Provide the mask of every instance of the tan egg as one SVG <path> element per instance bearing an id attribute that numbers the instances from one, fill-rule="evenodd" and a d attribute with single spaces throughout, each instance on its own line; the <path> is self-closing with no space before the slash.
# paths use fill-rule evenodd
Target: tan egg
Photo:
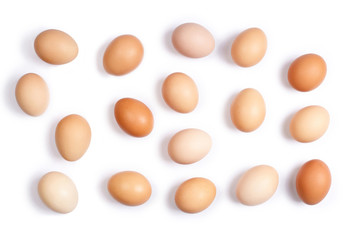
<path id="1" fill-rule="evenodd" d="M 104 54 L 103 61 L 103 65 L 105 70 L 110 74 L 120 76 L 128 73 L 134 70 L 141 63 L 144 53 L 144 49 L 139 39 L 134 36 L 130 35 L 121 35 L 113 40 L 108 46 Z"/>
<path id="2" fill-rule="evenodd" d="M 63 158 L 69 161 L 75 161 L 79 159 L 84 155 L 88 148 L 91 140 L 91 131 L 90 127 L 88 123 L 82 116 L 76 114 L 72 114 L 63 118 L 58 124 L 56 128 L 55 135 L 55 140 L 57 148 Z"/>
<path id="3" fill-rule="evenodd" d="M 320 106 L 308 106 L 300 110 L 295 114 L 291 120 L 289 128 L 292 136 L 297 141 L 305 143 L 314 141 L 318 139 L 324 135 L 328 128 L 330 119 L 328 111 L 324 108 Z"/>
<path id="4" fill-rule="evenodd" d="M 121 129 L 125 131 L 128 134 L 135 137 L 142 137 L 146 136 L 150 134 L 153 128 L 154 120 L 152 113 L 146 105 L 140 101 L 132 98 L 123 98 L 118 101 L 115 105 L 114 110 L 114 115 L 117 122 Z"/>
<path id="5" fill-rule="evenodd" d="M 250 88 L 248 88 L 243 90 L 236 96 L 231 105 L 230 109 L 230 113 L 232 121 L 236 128 L 244 132 L 250 132 L 255 130 L 264 122 L 266 112 L 266 108 L 264 100 L 261 94 L 257 90 Z"/>
<path id="6" fill-rule="evenodd" d="M 191 129 L 186 129 L 179 132 L 174 135 L 170 140 L 168 144 L 168 153 L 172 160 L 178 163 L 183 164 L 191 164 L 199 161 L 207 155 L 211 148 L 212 144 L 212 140 L 209 134 L 199 129 L 189 128 Z"/>
<path id="7" fill-rule="evenodd" d="M 326 75 L 327 67 L 325 62 L 322 57 L 316 54 L 306 54 L 299 57 L 291 63 L 288 72 L 288 80 L 292 87 L 299 91 L 307 92 L 312 90 L 318 87 L 323 81 Z"/>
<path id="8" fill-rule="evenodd" d="M 70 62 L 76 58 L 78 54 L 78 48 L 77 44 L 73 38 L 65 32 L 58 30 L 52 29 L 44 31 L 37 36 L 34 43 L 34 47 L 37 55 L 44 61 L 48 63 L 57 65 L 64 64 Z"/>
<path id="9" fill-rule="evenodd" d="M 137 206 L 142 204 L 149 200 L 152 192 L 151 186 L 148 180 L 141 174 L 137 172 L 133 171 L 123 171 L 125 172 L 120 172 L 116 174 L 111 177 L 108 183 L 108 190 L 112 197 L 121 203 L 126 205 L 133 206 Z"/>
<path id="10" fill-rule="evenodd" d="M 216 188 L 213 182 L 205 178 L 197 177 L 196 178 L 192 178 L 182 183 L 178 188 L 175 194 L 175 202 L 177 207 L 182 211 L 188 213 L 197 213 L 202 211 L 209 207 L 214 200 L 216 193 Z"/>
<path id="11" fill-rule="evenodd" d="M 41 199 L 47 207 L 59 213 L 68 213 L 72 211 L 76 208 L 78 201 L 78 193 L 75 185 L 71 179 L 63 173 L 57 172 L 49 172 L 43 176 L 40 180 L 38 184 L 38 192 Z"/>
<path id="12" fill-rule="evenodd" d="M 21 109 L 26 113 L 32 116 L 38 116 L 44 113 L 48 106 L 49 102 L 49 90 L 47 85 L 45 81 L 38 75 L 34 73 L 28 73 L 21 77 L 17 83 L 15 91 L 16 100 Z"/>
<path id="13" fill-rule="evenodd" d="M 259 165 L 250 169 L 242 175 L 237 184 L 236 189 L 236 195 L 238 199 L 242 204 L 252 206 L 261 204 L 265 202 L 271 198 L 276 191 L 278 185 L 279 179 L 278 173 L 273 167 L 265 165 Z"/>
<path id="14" fill-rule="evenodd" d="M 187 75 L 183 73 L 177 72 L 169 75 L 165 80 L 162 87 L 162 95 L 165 102 L 174 110 L 181 113 L 188 113 L 194 110 L 198 103 L 198 90 L 196 85 L 194 81 Z"/>
<path id="15" fill-rule="evenodd" d="M 249 67 L 254 65 L 258 63 L 264 56 L 266 52 L 267 46 L 267 39 L 264 33 L 261 29 L 257 28 L 249 28 L 238 35 L 232 44 L 231 51 L 231 55 L 233 59 L 236 64 L 242 67 Z"/>
<path id="16" fill-rule="evenodd" d="M 207 29 L 200 25 L 195 23 L 186 23 L 179 26 L 173 31 L 172 36 L 172 42 L 174 47 L 178 52 L 187 57 L 194 58 L 199 58 L 204 57 L 210 54 L 214 50 L 215 46 L 215 41 L 212 35 Z"/>

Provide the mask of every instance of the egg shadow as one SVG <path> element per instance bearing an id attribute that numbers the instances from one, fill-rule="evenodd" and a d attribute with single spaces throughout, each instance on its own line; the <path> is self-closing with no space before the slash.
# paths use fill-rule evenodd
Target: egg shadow
<path id="1" fill-rule="evenodd" d="M 97 54 L 96 60 L 97 62 L 96 67 L 97 65 L 98 72 L 102 74 L 104 76 L 108 76 L 108 74 L 104 68 L 103 63 L 103 57 L 106 50 L 109 44 L 111 43 L 112 39 L 110 39 L 110 40 L 102 44 L 102 46 L 98 49 Z"/>
<path id="2" fill-rule="evenodd" d="M 177 56 L 179 55 L 177 51 L 175 49 L 172 42 L 172 35 L 174 30 L 167 30 L 164 34 L 164 44 L 166 48 L 170 53 L 175 55 Z"/>
<path id="3" fill-rule="evenodd" d="M 292 60 L 287 60 L 283 65 L 281 71 L 281 81 L 284 87 L 290 90 L 292 90 L 292 86 L 290 84 L 288 80 L 288 76 L 287 78 L 289 68 L 292 62 Z"/>
<path id="4" fill-rule="evenodd" d="M 114 111 L 115 103 L 113 103 L 109 105 L 108 114 L 109 123 L 112 127 L 116 133 L 117 134 L 124 136 L 128 136 L 127 135 L 120 127 L 115 118 Z"/>
<path id="5" fill-rule="evenodd" d="M 60 120 L 60 119 L 58 120 L 54 120 L 54 121 L 51 125 L 48 131 L 47 137 L 48 141 L 48 148 L 51 156 L 55 159 L 60 160 L 62 157 L 59 152 L 56 146 L 55 137 L 55 133 L 56 127 L 58 124 Z"/>
<path id="6" fill-rule="evenodd" d="M 170 210 L 174 211 L 175 213 L 178 209 L 177 205 L 176 207 L 175 198 L 175 194 L 177 190 L 180 185 L 181 184 L 175 184 L 169 191 L 167 195 L 167 204 Z"/>
<path id="7" fill-rule="evenodd" d="M 30 198 L 31 201 L 33 206 L 40 212 L 46 214 L 54 214 L 55 212 L 49 209 L 42 201 L 39 196 L 38 191 L 38 184 L 40 180 L 40 177 L 37 177 L 37 173 L 36 176 L 32 178 L 31 182 L 29 183 L 30 185 L 28 189 Z"/>
<path id="8" fill-rule="evenodd" d="M 172 163 L 173 160 L 170 157 L 168 153 L 168 145 L 170 140 L 172 136 L 173 135 L 169 135 L 165 136 L 161 142 L 160 152 L 163 159 L 168 163 Z"/>
<path id="9" fill-rule="evenodd" d="M 293 140 L 293 139 L 290 132 L 290 123 L 295 113 L 292 113 L 290 114 L 284 119 L 282 127 L 282 135 L 288 140 Z"/>
<path id="10" fill-rule="evenodd" d="M 226 124 L 229 128 L 233 130 L 237 130 L 235 126 L 232 121 L 230 113 L 230 110 L 232 102 L 233 102 L 237 95 L 237 93 L 233 93 L 228 99 L 226 102 L 224 114 L 224 120 Z"/>
<path id="11" fill-rule="evenodd" d="M 233 34 L 226 40 L 220 43 L 218 50 L 219 55 L 227 62 L 232 64 L 235 65 L 236 65 L 232 58 L 231 52 L 231 48 L 232 44 L 237 36 L 237 34 Z"/>
<path id="12" fill-rule="evenodd" d="M 166 103 L 163 98 L 162 93 L 162 86 L 165 80 L 165 78 L 169 75 L 160 77 L 158 81 L 157 82 L 156 87 L 157 103 L 158 101 L 160 105 L 165 109 L 169 110 L 169 109 Z"/>
<path id="13" fill-rule="evenodd" d="M 108 177 L 103 179 L 100 183 L 100 185 L 99 190 L 101 195 L 105 198 L 108 203 L 113 205 L 118 203 L 119 204 L 110 194 L 108 190 L 108 182 L 111 176 L 111 175 Z"/>
<path id="14" fill-rule="evenodd" d="M 23 112 L 19 106 L 16 99 L 15 92 L 16 86 L 20 76 L 12 76 L 14 77 L 10 77 L 8 81 L 6 82 L 6 86 L 5 86 L 3 95 L 4 97 L 4 101 L 6 104 L 7 107 L 8 105 L 9 110 L 16 114 L 21 115 L 23 114 Z"/>
<path id="15" fill-rule="evenodd" d="M 241 177 L 245 172 L 245 170 L 235 175 L 235 177 L 231 181 L 229 191 L 229 195 L 232 201 L 236 203 L 239 203 L 239 201 L 236 195 L 236 188 L 239 181 Z"/>
<path id="16" fill-rule="evenodd" d="M 26 34 L 23 37 L 21 45 L 21 51 L 28 60 L 32 63 L 41 65 L 46 67 L 50 65 L 45 62 L 38 57 L 35 51 L 34 44 L 36 36 L 46 29 L 39 28 L 35 28 L 37 29 L 32 29 Z M 34 32 L 35 34 L 35 35 L 33 34 Z"/>
<path id="17" fill-rule="evenodd" d="M 297 193 L 296 188 L 296 177 L 298 172 L 300 168 L 300 165 L 298 165 L 291 171 L 289 177 L 288 176 L 287 187 L 286 185 L 289 194 L 293 201 L 294 200 L 296 202 L 301 202 L 301 201 Z"/>

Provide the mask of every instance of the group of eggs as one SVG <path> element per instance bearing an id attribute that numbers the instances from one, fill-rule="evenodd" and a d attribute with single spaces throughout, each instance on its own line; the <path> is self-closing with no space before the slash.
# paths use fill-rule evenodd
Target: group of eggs
<path id="1" fill-rule="evenodd" d="M 55 138 L 56 146 L 62 157 L 69 161 L 75 161 L 81 158 L 88 149 L 91 139 L 91 129 L 87 121 L 80 115 L 73 114 L 65 117 L 56 125 Z M 280 177 L 273 167 L 266 165 L 259 165 L 250 169 L 241 176 L 236 187 L 236 195 L 240 202 L 246 205 L 258 205 L 268 200 L 276 191 Z M 114 39 L 106 48 L 103 59 L 103 67 L 109 74 L 120 76 L 133 71 L 142 61 L 144 49 L 139 39 L 131 35 L 121 35 Z M 69 213 L 76 207 L 78 200 L 77 190 L 72 180 L 61 172 L 49 172 L 42 177 L 38 184 L 38 193 L 43 202 L 52 210 L 62 213 Z M 176 133 L 168 142 L 168 153 L 172 160 L 180 164 L 192 164 L 204 158 L 211 149 L 212 140 L 209 134 L 200 129 L 190 128 Z M 316 159 L 307 162 L 299 169 L 296 179 L 296 189 L 300 198 L 307 204 L 318 204 L 327 194 L 331 184 L 331 175 L 326 163 Z M 265 102 L 261 94 L 256 89 L 248 88 L 237 94 L 230 107 L 230 117 L 236 128 L 244 132 L 250 132 L 256 130 L 264 120 L 266 112 Z M 131 98 L 124 98 L 117 101 L 114 108 L 114 116 L 121 130 L 134 137 L 145 137 L 153 130 L 154 118 L 150 109 L 141 101 Z M 65 64 L 75 59 L 78 54 L 78 46 L 72 37 L 59 30 L 51 29 L 38 34 L 33 45 L 37 54 L 45 62 L 56 65 Z M 113 198 L 126 205 L 135 206 L 143 204 L 150 198 L 152 190 L 150 182 L 142 174 L 132 171 L 125 171 L 114 174 L 108 181 L 108 191 Z M 211 33 L 201 25 L 194 23 L 186 23 L 177 27 L 172 34 L 172 44 L 177 51 L 186 57 L 199 58 L 209 55 L 215 47 L 215 41 Z M 199 94 L 194 80 L 184 73 L 176 72 L 167 76 L 162 86 L 162 97 L 169 107 L 180 113 L 188 113 L 194 110 L 198 103 Z M 175 202 L 178 208 L 187 213 L 197 213 L 209 207 L 216 195 L 216 186 L 206 178 L 196 177 L 183 182 L 175 192 Z M 49 92 L 46 82 L 36 73 L 28 73 L 21 77 L 16 86 L 15 93 L 18 104 L 24 112 L 32 116 L 39 116 L 46 110 L 49 100 Z M 322 58 L 315 54 L 305 54 L 293 61 L 288 70 L 288 81 L 297 91 L 311 91 L 322 83 L 326 74 L 326 64 Z M 311 142 L 321 137 L 329 126 L 329 114 L 322 106 L 308 106 L 297 112 L 293 117 L 290 124 L 290 131 L 293 138 L 300 142 Z M 231 55 L 235 63 L 243 68 L 255 65 L 264 57 L 267 47 L 267 38 L 260 28 L 251 28 L 242 32 L 236 37 L 231 46 Z"/>

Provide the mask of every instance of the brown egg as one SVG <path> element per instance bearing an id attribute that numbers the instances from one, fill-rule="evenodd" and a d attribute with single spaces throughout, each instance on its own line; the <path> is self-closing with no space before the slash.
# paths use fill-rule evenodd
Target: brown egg
<path id="1" fill-rule="evenodd" d="M 175 202 L 178 208 L 184 212 L 189 213 L 197 213 L 202 211 L 209 207 L 214 200 L 216 193 L 216 188 L 214 184 L 209 180 L 205 178 L 198 177 L 192 178 L 182 183 L 178 188 L 175 194 Z"/>
<path id="2" fill-rule="evenodd" d="M 303 201 L 307 204 L 312 205 L 316 204 L 323 200 L 327 194 L 330 188 L 331 184 L 331 175 L 328 167 L 323 161 L 315 159 L 307 162 L 300 168 L 296 177 L 296 189 L 298 194 L 302 201 Z"/>
<path id="3" fill-rule="evenodd" d="M 233 59 L 236 64 L 242 67 L 249 67 L 254 65 L 258 63 L 264 56 L 266 52 L 267 46 L 267 41 L 266 37 L 264 33 L 261 29 L 257 28 L 249 28 L 238 35 L 232 44 L 231 51 L 231 55 Z"/>
<path id="4" fill-rule="evenodd" d="M 233 101 L 231 105 L 230 112 L 232 121 L 236 128 L 244 132 L 250 132 L 255 130 L 261 125 L 264 120 L 266 112 L 266 108 L 264 100 L 260 93 L 256 89 L 248 88 L 241 91 L 236 97 Z"/>
<path id="5" fill-rule="evenodd" d="M 144 50 L 142 45 L 139 39 L 134 36 L 130 35 L 121 35 L 113 40 L 108 46 L 104 54 L 103 61 L 103 65 L 105 70 L 110 74 L 116 75 L 118 76 L 126 74 L 134 70 L 141 62 L 144 54 Z"/>
<path id="6" fill-rule="evenodd" d="M 181 113 L 188 113 L 194 110 L 197 105 L 198 101 L 198 90 L 196 85 L 194 81 L 187 75 L 183 73 L 177 72 L 169 75 L 165 80 L 162 87 L 162 95 L 166 103 L 174 110 Z"/>
<path id="7" fill-rule="evenodd" d="M 84 118 L 80 116 L 75 114 L 71 114 L 63 118 L 58 124 L 56 128 L 55 135 L 55 140 L 57 148 L 63 158 L 69 161 L 75 161 L 81 158 L 87 150 L 89 146 L 91 139 L 91 131 L 90 127 L 88 123 Z"/>
<path id="8" fill-rule="evenodd" d="M 305 143 L 314 141 L 320 138 L 327 131 L 330 119 L 328 111 L 324 108 L 320 106 L 309 106 L 300 110 L 295 114 L 291 120 L 289 128 L 290 128 L 290 132 L 293 138 L 298 141 Z"/>
<path id="9" fill-rule="evenodd" d="M 49 172 L 43 176 L 40 180 L 38 184 L 38 192 L 41 199 L 47 207 L 59 213 L 68 213 L 74 210 L 77 205 L 78 201 L 78 193 L 75 185 L 71 179 L 63 173 L 57 172 Z"/>
<path id="10" fill-rule="evenodd" d="M 327 67 L 325 62 L 321 56 L 314 54 L 307 54 L 299 57 L 291 63 L 288 72 L 288 80 L 292 87 L 299 91 L 307 92 L 312 90 L 318 87 L 323 81 L 326 75 Z"/>
<path id="11" fill-rule="evenodd" d="M 137 172 L 131 171 L 123 171 L 125 172 L 120 172 L 116 174 L 111 177 L 108 183 L 108 190 L 112 197 L 121 203 L 126 205 L 133 206 L 141 205 L 142 204 L 149 200 L 152 191 L 151 186 L 148 180 L 141 174 Z"/>
<path id="12" fill-rule="evenodd" d="M 151 132 L 153 128 L 154 120 L 152 113 L 148 107 L 142 102 L 132 98 L 123 98 L 118 101 L 115 105 L 114 112 L 115 118 L 120 128 L 130 135 L 136 137 L 142 137 L 147 136 Z"/>
<path id="13" fill-rule="evenodd" d="M 59 30 L 51 29 L 44 31 L 37 36 L 34 43 L 34 47 L 37 54 L 42 60 L 48 63 L 57 65 L 64 64 L 70 62 L 76 58 L 78 54 L 78 48 L 77 44 L 73 38 L 66 33 Z"/>
<path id="14" fill-rule="evenodd" d="M 38 75 L 34 73 L 28 73 L 21 77 L 17 83 L 15 91 L 16 100 L 21 109 L 26 113 L 32 116 L 38 116 L 44 113 L 49 103 L 49 90 L 47 85 L 45 81 Z"/>

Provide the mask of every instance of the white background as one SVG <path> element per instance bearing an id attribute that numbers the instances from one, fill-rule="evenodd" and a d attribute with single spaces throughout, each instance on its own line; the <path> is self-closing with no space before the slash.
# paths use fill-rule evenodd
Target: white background
<path id="1" fill-rule="evenodd" d="M 346 206 L 346 161 L 345 144 L 346 124 L 345 92 L 346 16 L 343 1 L 201 1 L 176 0 L 172 1 L 73 1 L 69 0 L 51 1 L 24 1 L 15 0 L 0 2 L 1 39 L 0 44 L 0 190 L 0 239 L 307 239 L 346 239 L 344 221 Z M 276 168 L 280 176 L 278 190 L 268 202 L 254 207 L 244 206 L 237 201 L 234 194 L 236 182 L 244 171 L 258 164 L 268 164 Z M 67 162 L 58 154 L 54 140 L 55 128 L 60 119 L 71 113 L 79 114 L 86 118 L 92 129 L 91 145 L 85 155 L 76 162 Z M 144 59 L 136 71 L 121 77 L 108 75 L 101 66 L 103 53 L 109 41 L 122 34 L 133 34 L 142 41 L 145 51 Z M 66 215 L 53 212 L 42 203 L 37 194 L 37 184 L 41 176 L 50 171 L 61 171 L 73 179 L 79 192 L 79 203 L 74 211 Z M 326 198 L 319 205 L 309 206 L 300 201 L 295 191 L 295 176 L 299 167 L 305 162 L 315 158 L 323 160 L 329 167 L 332 174 L 332 186 Z M 175 132 L 189 127 L 200 128 L 209 133 L 213 140 L 212 150 L 202 161 L 191 165 L 179 165 L 170 160 L 167 153 L 167 142 Z M 238 92 L 250 86 L 261 92 L 266 102 L 267 112 L 266 119 L 259 129 L 251 133 L 242 133 L 235 129 L 230 120 L 229 109 L 231 101 Z M 61 29 L 71 35 L 79 45 L 79 55 L 72 63 L 59 66 L 52 66 L 40 60 L 34 52 L 33 43 L 38 33 L 49 28 Z M 112 199 L 107 191 L 107 182 L 110 176 L 122 170 L 135 170 L 145 175 L 152 184 L 153 193 L 149 201 L 140 207 L 124 206 Z M 116 124 L 113 114 L 113 108 L 116 101 L 124 97 L 132 97 L 143 101 L 152 110 L 155 120 L 154 129 L 148 137 L 138 139 L 125 134 Z M 215 36 L 216 48 L 212 54 L 202 59 L 189 59 L 178 54 L 171 45 L 170 36 L 175 27 L 186 22 L 196 22 L 206 27 Z M 323 105 L 329 112 L 331 117 L 329 129 L 323 137 L 316 142 L 304 144 L 293 141 L 288 132 L 289 120 L 298 109 L 313 104 Z M 200 100 L 196 110 L 189 114 L 179 114 L 167 107 L 161 96 L 161 85 L 166 75 L 177 71 L 184 72 L 194 79 L 199 89 Z M 47 110 L 41 117 L 31 117 L 23 113 L 16 103 L 14 91 L 17 80 L 26 72 L 35 72 L 45 79 L 50 89 L 51 101 Z M 317 89 L 307 93 L 297 92 L 290 87 L 286 78 L 288 66 L 295 58 L 306 53 L 317 53 L 325 59 L 328 69 L 326 79 Z M 197 176 L 209 178 L 217 186 L 217 195 L 212 205 L 205 211 L 197 214 L 186 214 L 177 209 L 174 203 L 174 193 L 178 185 L 185 180 Z M 235 65 L 230 58 L 230 44 L 237 34 L 249 27 L 259 27 L 267 34 L 268 52 L 259 64 L 250 68 L 242 68 Z"/>

